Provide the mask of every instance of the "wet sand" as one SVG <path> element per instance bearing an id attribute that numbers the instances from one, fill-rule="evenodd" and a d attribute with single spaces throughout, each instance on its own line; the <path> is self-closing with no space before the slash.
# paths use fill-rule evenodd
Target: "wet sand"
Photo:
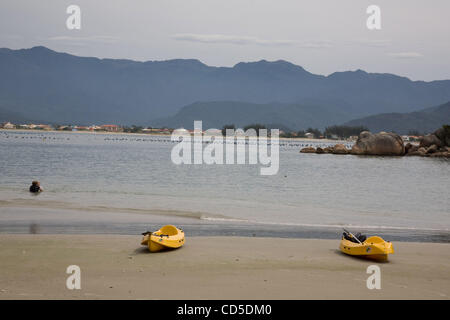
<path id="1" fill-rule="evenodd" d="M 16 235 L 0 234 L 0 299 L 317 299 L 450 299 L 450 244 L 394 242 L 395 253 L 387 264 L 349 257 L 337 251 L 339 240 L 219 237 L 188 237 L 185 246 L 178 250 L 150 254 L 146 248 L 140 246 L 140 236 L 105 235 Z M 81 269 L 81 290 L 67 290 L 66 285 L 66 268 L 70 265 L 78 265 Z M 366 281 L 369 276 L 365 271 L 370 264 L 377 264 L 381 269 L 381 290 L 367 290 Z"/>

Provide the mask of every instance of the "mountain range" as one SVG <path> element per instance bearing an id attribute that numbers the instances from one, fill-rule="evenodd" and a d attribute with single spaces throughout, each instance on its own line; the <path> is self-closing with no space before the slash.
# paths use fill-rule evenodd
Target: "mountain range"
<path id="1" fill-rule="evenodd" d="M 113 123 L 125 125 L 185 125 L 186 119 L 204 120 L 207 126 L 218 126 L 224 121 L 238 125 L 259 122 L 281 125 L 297 130 L 312 126 L 322 128 L 327 125 L 343 123 L 354 119 L 382 113 L 409 113 L 450 101 L 450 80 L 430 81 L 412 81 L 407 78 L 391 74 L 369 73 L 361 70 L 336 72 L 327 76 L 312 74 L 301 67 L 285 61 L 272 61 L 242 62 L 230 67 L 216 67 L 208 66 L 197 60 L 187 59 L 142 62 L 122 59 L 102 59 L 90 57 L 81 57 L 55 51 L 41 46 L 28 49 L 13 50 L 5 48 L 0 48 L 0 121 L 19 119 L 37 120 L 63 124 L 98 124 Z"/>
<path id="2" fill-rule="evenodd" d="M 188 129 L 192 129 L 194 120 L 202 120 L 202 124 L 204 128 L 221 128 L 225 125 L 229 124 L 233 124 L 237 127 L 243 127 L 247 125 L 256 123 L 263 124 L 267 126 L 291 131 L 297 128 L 307 128 L 309 127 L 320 128 L 342 122 L 347 119 L 346 115 L 342 112 L 326 105 L 306 104 L 273 103 L 261 104 L 231 101 L 214 101 L 210 102 L 197 102 L 184 107 L 173 116 L 154 121 L 155 126 L 165 126 L 173 128 L 178 128 L 183 127 Z"/>
<path id="3" fill-rule="evenodd" d="M 416 131 L 420 133 L 429 133 L 434 131 L 438 128 L 445 124 L 450 124 L 450 102 L 434 107 L 426 108 L 419 111 L 407 113 L 386 113 L 365 117 L 347 122 L 345 125 L 354 126 L 363 126 L 374 132 L 384 131 L 389 132 L 395 132 L 401 134 L 407 134 L 412 131 Z"/>

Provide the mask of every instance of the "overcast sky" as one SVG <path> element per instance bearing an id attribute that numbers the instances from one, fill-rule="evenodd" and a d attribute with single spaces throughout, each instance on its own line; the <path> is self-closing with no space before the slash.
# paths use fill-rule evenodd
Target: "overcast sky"
<path id="1" fill-rule="evenodd" d="M 119 0 L 38 0 L 0 0 L 0 46 L 15 49 L 43 45 L 55 50 L 79 55 L 140 60 L 164 60 L 176 58 L 196 58 L 209 65 L 220 66 L 232 66 L 240 61 L 275 60 L 282 59 L 300 65 L 310 72 L 327 75 L 336 71 L 363 69 L 369 72 L 394 73 L 418 80 L 450 79 L 450 0 L 375 0 L 371 1 L 361 0 Z M 71 3 L 81 7 L 81 30 L 68 30 L 66 26 L 66 9 Z M 374 4 L 381 8 L 381 30 L 367 30 L 367 7 Z"/>

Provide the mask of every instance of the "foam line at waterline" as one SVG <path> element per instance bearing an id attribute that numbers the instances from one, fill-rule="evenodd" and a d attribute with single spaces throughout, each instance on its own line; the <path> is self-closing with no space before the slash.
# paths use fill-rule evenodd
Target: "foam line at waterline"
<path id="1" fill-rule="evenodd" d="M 127 213 L 147 215 L 154 215 L 170 217 L 176 217 L 194 219 L 198 220 L 217 219 L 224 221 L 230 220 L 239 221 L 223 215 L 203 212 L 178 210 L 151 208 L 153 209 L 141 208 L 114 207 L 99 205 L 81 206 L 68 202 L 49 200 L 39 201 L 35 201 L 31 199 L 14 199 L 12 200 L 0 200 L 0 207 L 23 208 L 38 208 L 43 209 L 64 210 L 84 212 L 119 213 Z"/>
<path id="2" fill-rule="evenodd" d="M 227 217 L 223 216 L 219 217 L 220 216 L 216 216 L 210 215 L 212 216 L 204 215 L 199 218 L 202 220 L 216 222 L 235 222 L 248 223 L 252 221 L 246 219 L 242 219 Z"/>
<path id="3" fill-rule="evenodd" d="M 280 222 L 271 222 L 251 221 L 247 222 L 263 225 L 285 226 L 300 227 L 323 228 L 331 228 L 335 229 L 350 228 L 368 230 L 394 230 L 417 231 L 442 232 L 450 232 L 450 229 L 425 228 L 421 227 L 395 226 L 388 226 L 366 225 L 340 224 L 314 224 L 302 223 Z"/>

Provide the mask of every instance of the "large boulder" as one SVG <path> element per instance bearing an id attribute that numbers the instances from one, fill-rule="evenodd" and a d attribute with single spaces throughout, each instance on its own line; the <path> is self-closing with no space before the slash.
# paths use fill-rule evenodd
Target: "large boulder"
<path id="1" fill-rule="evenodd" d="M 317 147 L 316 152 L 317 154 L 321 154 L 325 153 L 323 149 L 321 147 Z"/>
<path id="2" fill-rule="evenodd" d="M 323 149 L 324 153 L 329 153 L 327 154 L 332 153 L 333 153 L 333 147 L 326 147 Z"/>
<path id="3" fill-rule="evenodd" d="M 392 133 L 381 132 L 377 134 L 373 134 L 367 131 L 360 132 L 360 134 L 358 139 L 352 148 L 351 153 L 358 155 L 380 155 L 401 156 L 405 154 L 405 149 L 404 144 L 402 138 L 398 134 Z"/>
<path id="4" fill-rule="evenodd" d="M 423 156 L 424 155 L 427 153 L 427 149 L 423 148 L 425 147 L 420 147 L 417 152 L 421 155 Z"/>
<path id="5" fill-rule="evenodd" d="M 405 153 L 411 152 L 410 151 L 410 149 L 412 153 L 413 151 L 411 150 L 413 146 L 411 143 L 407 143 L 405 146 Z"/>
<path id="6" fill-rule="evenodd" d="M 316 151 L 317 150 L 313 147 L 307 147 L 303 148 L 299 151 L 302 153 L 315 153 Z"/>
<path id="7" fill-rule="evenodd" d="M 407 154 L 406 152 L 406 156 L 425 156 L 427 154 L 427 150 L 424 148 L 423 147 L 419 148 L 416 145 L 417 149 L 416 148 L 412 149 L 412 147 Z"/>
<path id="8" fill-rule="evenodd" d="M 446 133 L 444 127 L 442 127 L 438 129 L 433 133 L 439 140 L 444 141 L 445 141 L 446 135 Z"/>
<path id="9" fill-rule="evenodd" d="M 417 145 L 412 145 L 411 143 L 407 143 L 405 146 L 405 153 L 407 154 L 416 152 L 419 148 L 419 146 Z"/>
<path id="10" fill-rule="evenodd" d="M 420 147 L 428 148 L 429 147 L 433 145 L 440 147 L 442 144 L 441 140 L 434 134 L 428 134 L 423 137 L 420 142 Z"/>
<path id="11" fill-rule="evenodd" d="M 333 148 L 333 154 L 349 154 L 350 150 L 349 150 L 344 146 L 346 145 L 340 144 L 336 144 Z"/>
<path id="12" fill-rule="evenodd" d="M 445 125 L 435 131 L 434 134 L 440 141 L 441 142 L 441 146 L 450 146 L 450 127 L 449 125 Z"/>
<path id="13" fill-rule="evenodd" d="M 433 145 L 429 147 L 426 152 L 427 154 L 436 153 L 438 151 L 438 147 L 435 145 Z"/>

